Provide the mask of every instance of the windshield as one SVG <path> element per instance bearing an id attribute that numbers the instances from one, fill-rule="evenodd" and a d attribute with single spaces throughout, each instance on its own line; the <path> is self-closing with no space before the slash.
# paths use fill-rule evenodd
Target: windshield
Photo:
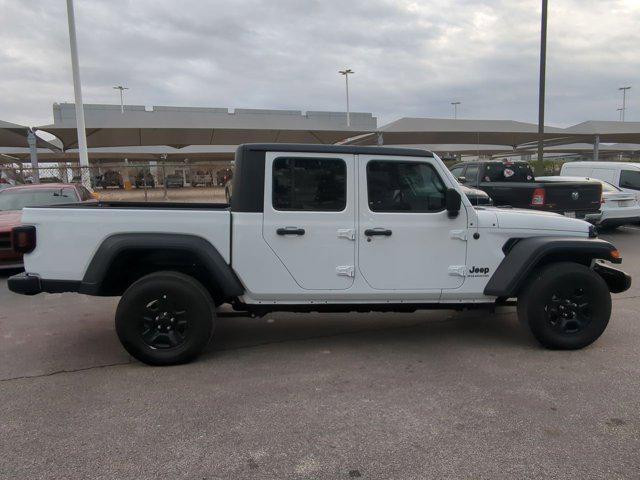
<path id="1" fill-rule="evenodd" d="M 534 180 L 533 172 L 530 166 L 526 163 L 506 163 L 496 162 L 486 164 L 482 180 L 485 182 L 530 182 Z"/>
<path id="2" fill-rule="evenodd" d="M 615 186 L 605 181 L 598 180 L 600 184 L 601 182 L 603 192 L 621 192 L 622 190 Z"/>
<path id="3" fill-rule="evenodd" d="M 11 191 L 5 190 L 0 192 L 0 211 L 4 211 L 21 210 L 25 207 L 40 206 L 44 206 L 77 202 L 77 198 L 72 188 L 64 188 L 58 189 L 47 190 L 39 189 L 27 190 L 29 189 Z"/>

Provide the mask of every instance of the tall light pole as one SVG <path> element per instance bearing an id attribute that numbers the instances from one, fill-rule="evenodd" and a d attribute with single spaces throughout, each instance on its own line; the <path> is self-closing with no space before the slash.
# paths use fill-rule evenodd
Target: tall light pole
<path id="1" fill-rule="evenodd" d="M 622 116 L 623 108 L 619 108 L 617 109 L 619 120 L 619 121 L 623 121 Z"/>
<path id="2" fill-rule="evenodd" d="M 119 90 L 120 95 L 120 99 L 121 113 L 122 115 L 124 113 L 124 109 L 123 94 L 124 90 L 128 90 L 130 88 L 120 85 L 118 85 L 113 87 L 114 89 Z"/>
<path id="3" fill-rule="evenodd" d="M 625 87 L 621 87 L 617 90 L 619 90 L 623 92 L 623 100 L 621 116 L 621 121 L 625 123 L 626 105 L 626 95 L 627 91 L 631 89 L 630 85 Z"/>
<path id="4" fill-rule="evenodd" d="M 544 132 L 545 110 L 545 93 L 546 71 L 546 55 L 547 33 L 547 22 L 548 0 L 542 0 L 541 25 L 540 58 L 539 95 L 539 107 L 538 130 L 538 145 L 537 174 L 544 174 Z"/>
<path id="5" fill-rule="evenodd" d="M 68 27 L 69 31 L 70 44 L 75 100 L 75 104 L 79 157 L 79 161 L 81 173 L 81 182 L 87 189 L 91 190 L 91 187 L 87 146 L 85 123 L 79 66 L 77 42 L 75 24 L 75 18 L 73 0 L 67 0 Z"/>
<path id="6" fill-rule="evenodd" d="M 350 68 L 346 68 L 343 70 L 339 71 L 339 73 L 345 76 L 346 88 L 346 98 L 347 120 L 347 126 L 349 127 L 351 126 L 350 117 L 349 90 L 349 85 L 348 78 L 350 74 L 354 74 L 354 73 Z"/>
<path id="7" fill-rule="evenodd" d="M 451 104 L 454 108 L 454 119 L 457 119 L 457 112 L 458 106 L 462 103 L 458 101 L 455 102 L 451 102 Z"/>

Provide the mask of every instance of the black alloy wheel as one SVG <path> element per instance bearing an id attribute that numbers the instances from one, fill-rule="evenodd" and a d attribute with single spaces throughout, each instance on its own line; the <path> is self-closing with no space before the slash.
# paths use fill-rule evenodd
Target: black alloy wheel
<path id="1" fill-rule="evenodd" d="M 150 347 L 159 349 L 174 348 L 184 343 L 189 330 L 189 313 L 187 308 L 177 304 L 168 297 L 168 295 L 163 293 L 157 298 L 152 300 L 146 304 L 141 316 L 140 328 L 143 341 Z"/>
<path id="2" fill-rule="evenodd" d="M 536 269 L 528 279 L 523 291 L 518 295 L 518 316 L 522 323 L 528 326 L 536 339 L 545 347 L 555 349 L 579 349 L 591 344 L 601 336 L 608 324 L 611 313 L 611 295 L 608 286 L 601 276 L 585 265 L 572 262 L 557 262 Z"/>
<path id="3" fill-rule="evenodd" d="M 554 330 L 560 333 L 567 334 L 574 334 L 579 332 L 585 328 L 591 320 L 591 308 L 589 298 L 584 287 L 569 287 L 552 295 L 545 308 L 547 320 Z"/>
<path id="4" fill-rule="evenodd" d="M 136 281 L 126 290 L 121 299 L 116 312 L 116 330 L 123 347 L 135 358 L 145 363 L 153 365 L 170 365 L 188 362 L 198 356 L 207 345 L 213 333 L 215 318 L 215 305 L 207 289 L 193 277 L 182 273 L 170 271 L 162 271 L 147 275 Z"/>

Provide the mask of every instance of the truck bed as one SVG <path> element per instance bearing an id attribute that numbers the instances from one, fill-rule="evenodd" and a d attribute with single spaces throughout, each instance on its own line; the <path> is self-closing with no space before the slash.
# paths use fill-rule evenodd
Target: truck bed
<path id="1" fill-rule="evenodd" d="M 22 223 L 37 226 L 38 241 L 36 249 L 25 257 L 25 269 L 46 278 L 61 280 L 81 280 L 95 252 L 106 238 L 120 233 L 174 233 L 191 235 L 203 238 L 213 244 L 226 262 L 230 261 L 231 214 L 226 204 L 139 202 L 101 202 L 93 203 L 27 208 L 23 210 Z"/>

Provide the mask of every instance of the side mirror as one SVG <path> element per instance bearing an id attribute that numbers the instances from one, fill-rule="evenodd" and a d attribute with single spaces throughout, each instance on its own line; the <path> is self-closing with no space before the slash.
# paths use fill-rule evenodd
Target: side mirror
<path id="1" fill-rule="evenodd" d="M 458 176 L 460 177 L 457 177 L 458 182 L 462 184 L 465 184 L 467 181 L 466 177 L 462 176 Z"/>
<path id="2" fill-rule="evenodd" d="M 445 203 L 446 209 L 450 218 L 453 218 L 457 217 L 461 208 L 461 195 L 456 189 L 450 188 L 446 190 L 445 197 Z"/>

